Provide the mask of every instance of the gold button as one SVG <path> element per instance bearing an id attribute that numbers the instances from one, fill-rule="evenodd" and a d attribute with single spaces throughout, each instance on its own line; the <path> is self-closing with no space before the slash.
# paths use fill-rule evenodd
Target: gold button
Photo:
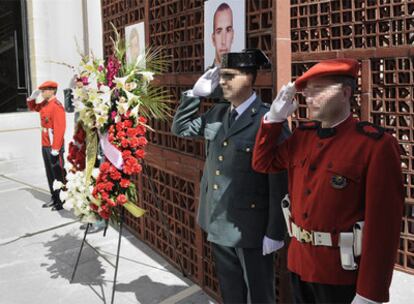
<path id="1" fill-rule="evenodd" d="M 225 148 L 228 144 L 228 142 L 226 141 L 225 142 L 224 140 L 223 145 Z"/>
<path id="2" fill-rule="evenodd" d="M 215 173 L 218 177 L 220 175 L 220 171 L 218 170 L 217 169 Z"/>
<path id="3" fill-rule="evenodd" d="M 251 205 L 251 208 L 255 208 L 256 206 L 253 202 Z"/>
<path id="4" fill-rule="evenodd" d="M 217 190 L 219 188 L 217 184 L 214 184 L 213 187 L 214 190 Z"/>
<path id="5" fill-rule="evenodd" d="M 252 150 L 249 148 L 250 147 L 246 148 L 246 152 L 250 152 Z"/>
<path id="6" fill-rule="evenodd" d="M 218 160 L 221 161 L 225 160 L 224 159 L 224 158 L 221 154 L 219 157 L 218 155 Z"/>

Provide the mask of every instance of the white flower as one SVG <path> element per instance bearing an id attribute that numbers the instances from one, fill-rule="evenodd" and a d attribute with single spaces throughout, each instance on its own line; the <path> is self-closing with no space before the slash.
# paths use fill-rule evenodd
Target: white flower
<path id="1" fill-rule="evenodd" d="M 68 192 L 66 191 L 60 191 L 59 197 L 61 201 L 66 201 L 66 200 L 68 197 Z"/>
<path id="2" fill-rule="evenodd" d="M 131 113 L 130 113 L 132 117 L 136 117 L 138 116 L 139 106 L 140 105 L 135 106 L 131 111 Z"/>
<path id="3" fill-rule="evenodd" d="M 92 171 L 92 177 L 96 179 L 99 175 L 100 170 L 98 169 L 100 168 L 94 168 Z M 92 189 L 93 191 L 93 186 Z M 91 190 L 90 192 L 92 192 Z"/>
<path id="4" fill-rule="evenodd" d="M 154 73 L 149 71 L 143 71 L 138 73 L 141 74 L 143 77 L 144 81 L 149 82 L 150 82 L 154 79 L 153 74 L 154 76 Z"/>
<path id="5" fill-rule="evenodd" d="M 122 103 L 118 102 L 117 105 L 117 107 L 119 114 L 124 114 L 128 111 L 129 107 L 128 103 Z"/>
<path id="6" fill-rule="evenodd" d="M 57 190 L 61 189 L 63 187 L 63 183 L 57 180 L 54 180 L 53 182 L 53 186 L 52 186 L 54 191 Z"/>

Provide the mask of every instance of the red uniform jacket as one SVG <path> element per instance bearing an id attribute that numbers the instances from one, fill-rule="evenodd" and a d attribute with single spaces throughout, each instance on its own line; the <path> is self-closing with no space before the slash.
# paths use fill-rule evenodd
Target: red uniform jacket
<path id="1" fill-rule="evenodd" d="M 338 247 L 314 246 L 308 243 L 302 243 L 292 238 L 288 253 L 288 269 L 299 275 L 303 281 L 338 285 L 355 284 L 359 295 L 375 301 L 386 302 L 389 298 L 389 290 L 399 239 L 404 198 L 399 146 L 396 140 L 390 134 L 383 134 L 382 130 L 368 123 L 360 123 L 351 117 L 333 129 L 321 129 L 318 123 L 311 122 L 297 128 L 289 139 L 280 145 L 273 139 L 278 137 L 282 129 L 282 123 L 262 123 L 256 138 L 253 157 L 253 169 L 263 173 L 273 173 L 288 168 L 292 219 L 299 226 L 309 231 L 331 232 L 337 244 L 339 232 L 351 232 L 354 224 L 358 221 L 365 220 L 362 249 L 358 270 L 352 271 L 342 269 Z"/>
<path id="2" fill-rule="evenodd" d="M 63 107 L 59 101 L 54 97 L 48 101 L 44 101 L 40 104 L 36 104 L 34 100 L 28 100 L 27 104 L 30 110 L 39 112 L 40 113 L 42 132 L 42 147 L 50 147 L 55 150 L 59 150 L 63 147 L 64 143 L 64 136 L 66 125 L 66 121 L 65 112 Z"/>

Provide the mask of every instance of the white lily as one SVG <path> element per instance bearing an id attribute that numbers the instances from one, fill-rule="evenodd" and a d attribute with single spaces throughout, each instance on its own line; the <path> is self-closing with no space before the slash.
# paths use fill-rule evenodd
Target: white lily
<path id="1" fill-rule="evenodd" d="M 147 82 L 151 82 L 154 78 L 154 73 L 149 71 L 143 71 L 138 73 L 141 74 L 143 76 L 143 80 Z"/>

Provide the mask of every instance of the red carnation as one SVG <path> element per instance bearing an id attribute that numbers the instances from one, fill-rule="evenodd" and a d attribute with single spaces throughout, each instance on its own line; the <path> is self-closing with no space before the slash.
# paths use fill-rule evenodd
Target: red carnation
<path id="1" fill-rule="evenodd" d="M 112 207 L 115 207 L 116 205 L 116 204 L 113 200 L 109 199 L 105 201 L 108 202 L 106 203 Z"/>
<path id="2" fill-rule="evenodd" d="M 141 149 L 138 149 L 135 153 L 135 157 L 140 158 L 144 158 L 145 156 L 145 151 Z"/>
<path id="3" fill-rule="evenodd" d="M 105 162 L 101 164 L 100 169 L 102 173 L 106 173 L 110 168 L 110 166 L 111 166 L 109 162 Z"/>
<path id="4" fill-rule="evenodd" d="M 127 197 L 123 194 L 119 194 L 116 200 L 118 204 L 123 205 L 127 202 Z"/>
<path id="5" fill-rule="evenodd" d="M 117 181 L 121 179 L 121 173 L 118 171 L 114 171 L 116 172 L 112 172 L 111 171 L 110 176 L 113 180 Z"/>
<path id="6" fill-rule="evenodd" d="M 147 119 L 144 117 L 140 116 L 139 118 L 139 122 L 143 124 L 146 124 L 147 123 Z"/>
<path id="7" fill-rule="evenodd" d="M 140 146 L 144 146 L 147 145 L 148 142 L 146 138 L 142 136 L 143 137 L 139 137 L 139 139 L 138 137 L 139 143 Z"/>
<path id="8" fill-rule="evenodd" d="M 124 188 L 128 188 L 130 184 L 130 181 L 127 179 L 121 179 L 120 184 L 121 187 Z"/>
<path id="9" fill-rule="evenodd" d="M 129 141 L 128 140 L 124 138 L 124 139 L 121 140 L 121 144 L 123 148 L 127 148 L 129 144 Z"/>
<path id="10" fill-rule="evenodd" d="M 126 120 L 125 122 L 124 120 L 124 126 L 127 128 L 131 128 L 133 124 L 132 123 L 130 120 Z"/>

